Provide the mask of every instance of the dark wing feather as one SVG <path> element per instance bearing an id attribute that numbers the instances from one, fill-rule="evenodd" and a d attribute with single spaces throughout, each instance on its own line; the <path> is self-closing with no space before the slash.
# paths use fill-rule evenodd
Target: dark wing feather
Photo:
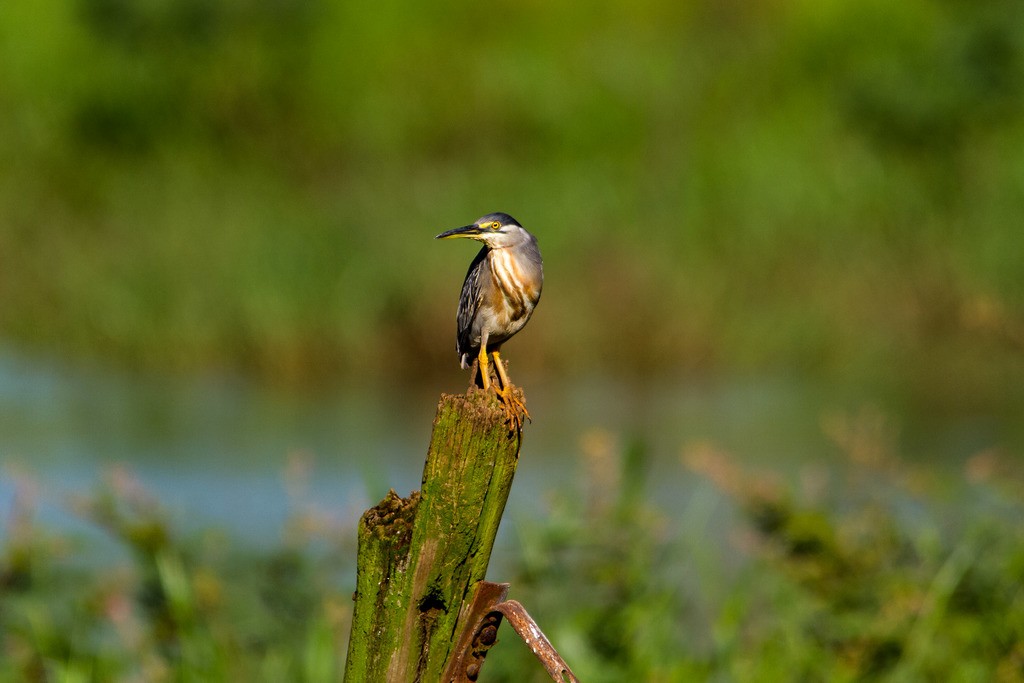
<path id="1" fill-rule="evenodd" d="M 470 360 L 479 352 L 478 346 L 473 346 L 474 332 L 474 322 L 483 297 L 483 288 L 490 277 L 488 270 L 487 256 L 488 248 L 484 246 L 476 256 L 469 267 L 462 289 L 457 316 L 457 351 L 461 359 L 468 354 Z"/>

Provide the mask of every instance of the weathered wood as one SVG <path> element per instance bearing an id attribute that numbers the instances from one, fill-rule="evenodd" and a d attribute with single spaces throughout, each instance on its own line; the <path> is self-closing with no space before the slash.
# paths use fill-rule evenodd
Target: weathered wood
<path id="1" fill-rule="evenodd" d="M 487 654 L 496 641 L 497 627 L 502 615 L 498 612 L 488 620 L 494 611 L 494 606 L 506 599 L 509 588 L 509 583 L 494 583 L 487 581 L 480 581 L 475 584 L 473 599 L 465 604 L 460 622 L 466 625 L 459 634 L 442 679 L 443 683 L 467 683 L 477 679 Z"/>
<path id="2" fill-rule="evenodd" d="M 513 419 L 492 393 L 472 389 L 465 395 L 441 395 L 419 493 L 403 500 L 392 491 L 381 503 L 367 511 L 360 520 L 357 587 L 345 682 L 438 682 L 466 618 L 475 583 L 483 579 L 516 468 L 521 436 L 521 418 Z"/>
<path id="3" fill-rule="evenodd" d="M 473 600 L 468 604 L 469 618 L 463 621 L 467 627 L 461 631 L 456 648 L 450 658 L 443 679 L 443 683 L 473 683 L 477 681 L 489 651 L 497 641 L 498 630 L 504 617 L 518 636 L 523 640 L 537 658 L 553 681 L 560 683 L 578 683 L 578 679 L 547 638 L 535 621 L 518 601 L 505 599 L 509 589 L 509 583 L 499 584 L 481 580 L 476 585 Z"/>
<path id="4" fill-rule="evenodd" d="M 495 607 L 495 612 L 505 617 L 509 624 L 524 641 L 543 666 L 552 679 L 561 683 L 580 683 L 575 675 L 550 642 L 537 624 L 521 604 L 513 599 L 498 603 Z"/>

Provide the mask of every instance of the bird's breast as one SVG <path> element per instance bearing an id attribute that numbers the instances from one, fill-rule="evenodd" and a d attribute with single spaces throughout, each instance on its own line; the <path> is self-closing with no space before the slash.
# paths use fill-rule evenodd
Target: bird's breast
<path id="1" fill-rule="evenodd" d="M 540 296 L 541 282 L 532 269 L 524 266 L 509 249 L 497 249 L 489 252 L 489 262 L 492 279 L 492 290 L 497 308 L 502 310 L 498 317 L 506 318 L 506 324 L 513 324 L 521 320 L 525 324 Z"/>

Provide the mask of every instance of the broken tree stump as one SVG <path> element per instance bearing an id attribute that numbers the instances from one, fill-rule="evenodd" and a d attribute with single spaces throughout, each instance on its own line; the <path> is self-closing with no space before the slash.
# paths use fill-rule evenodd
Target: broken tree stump
<path id="1" fill-rule="evenodd" d="M 354 613 L 345 672 L 345 683 L 440 681 L 459 634 L 464 630 L 476 582 L 484 580 L 494 541 L 514 476 L 520 447 L 522 416 L 511 416 L 492 393 L 472 389 L 465 395 L 441 395 L 419 492 L 402 499 L 393 491 L 361 517 L 358 534 L 358 563 Z M 513 389 L 522 404 L 522 391 Z"/>

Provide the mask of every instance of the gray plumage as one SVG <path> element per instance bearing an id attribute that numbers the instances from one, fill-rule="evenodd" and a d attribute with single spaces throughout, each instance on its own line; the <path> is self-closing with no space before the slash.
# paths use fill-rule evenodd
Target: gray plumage
<path id="1" fill-rule="evenodd" d="M 469 267 L 462 289 L 457 316 L 457 350 L 462 365 L 465 369 L 479 356 L 482 344 L 488 353 L 496 350 L 525 326 L 540 298 L 543 282 L 543 265 L 536 239 L 511 216 L 500 212 L 481 217 L 472 225 L 443 233 L 437 237 L 469 237 L 485 243 Z"/>

